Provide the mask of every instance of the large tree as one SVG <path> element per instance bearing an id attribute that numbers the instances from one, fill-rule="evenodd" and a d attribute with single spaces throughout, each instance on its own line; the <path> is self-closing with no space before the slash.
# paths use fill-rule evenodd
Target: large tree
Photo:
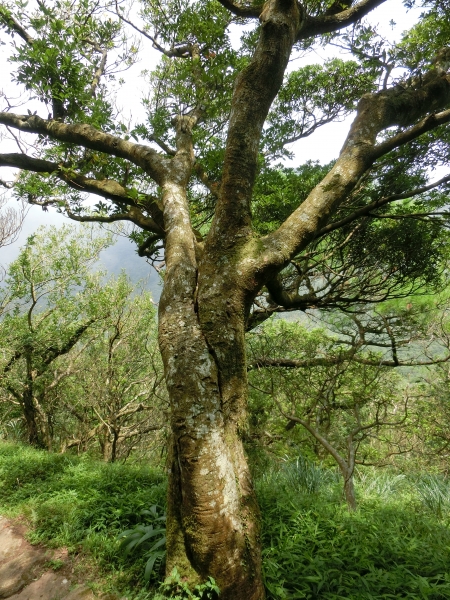
<path id="1" fill-rule="evenodd" d="M 439 281 L 438 230 L 445 217 L 445 187 L 450 177 L 429 183 L 426 169 L 447 162 L 450 95 L 447 48 L 439 51 L 449 37 L 445 3 L 431 4 L 415 29 L 396 46 L 389 46 L 363 19 L 386 0 L 273 0 L 238 3 L 233 0 L 146 0 L 129 12 L 125 3 L 106 0 L 38 0 L 35 12 L 20 1 L 0 2 L 0 18 L 11 55 L 14 79 L 32 98 L 31 110 L 18 112 L 16 98 L 5 101 L 0 123 L 19 145 L 19 152 L 0 153 L 0 165 L 23 170 L 15 185 L 16 193 L 45 208 L 53 205 L 73 219 L 106 222 L 125 220 L 136 225 L 132 234 L 142 256 L 158 261 L 164 248 L 164 285 L 159 307 L 159 342 L 171 406 L 167 544 L 167 570 L 177 566 L 183 578 L 193 583 L 212 575 L 220 585 L 222 600 L 263 599 L 257 504 L 241 439 L 246 426 L 247 374 L 244 340 L 245 330 L 279 310 L 342 307 L 404 295 Z M 357 112 L 338 159 L 326 168 L 311 164 L 295 170 L 275 165 L 278 159 L 289 154 L 286 145 L 353 111 Z M 127 85 L 127 95 L 134 95 L 137 85 L 116 74 L 137 60 L 141 42 L 148 91 L 144 94 L 142 119 L 126 119 L 120 115 L 113 97 L 118 85 Z M 289 61 L 330 42 L 352 53 L 348 60 L 336 57 L 318 66 Z M 160 53 L 160 63 L 152 69 L 153 49 Z M 89 193 L 100 197 L 97 204 L 84 201 Z M 236 49 L 239 26 L 242 30 L 240 46 Z"/>

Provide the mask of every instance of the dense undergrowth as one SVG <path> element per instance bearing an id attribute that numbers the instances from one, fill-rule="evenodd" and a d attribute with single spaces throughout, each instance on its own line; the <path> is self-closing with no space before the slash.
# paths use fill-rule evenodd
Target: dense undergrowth
<path id="1" fill-rule="evenodd" d="M 95 574 L 106 588 L 112 590 L 116 588 L 125 593 L 127 589 L 139 584 L 144 567 L 144 559 L 137 556 L 125 558 L 116 539 L 121 532 L 142 522 L 145 517 L 141 514 L 152 504 L 165 504 L 166 482 L 161 470 L 140 466 L 102 463 L 83 456 L 53 454 L 28 447 L 0 442 L 0 513 L 9 516 L 24 515 L 32 527 L 29 536 L 31 543 L 43 543 L 52 547 L 66 546 L 71 554 L 89 557 L 89 564 L 94 566 Z M 129 595 L 134 599 L 140 595 Z"/>
<path id="2" fill-rule="evenodd" d="M 264 570 L 269 599 L 354 600 L 391 599 L 450 599 L 450 484 L 441 476 L 366 472 L 357 478 L 359 509 L 350 514 L 342 500 L 341 483 L 335 473 L 299 460 L 265 470 L 265 474 L 257 479 L 257 489 L 262 511 Z M 83 562 L 83 556 L 94 568 L 93 573 L 105 589 L 118 590 L 130 600 L 149 600 L 155 597 L 156 581 L 153 588 L 145 585 L 143 576 L 146 560 L 139 551 L 124 557 L 117 539 L 121 532 L 146 522 L 149 506 L 164 505 L 165 479 L 161 470 L 141 466 L 100 463 L 84 457 L 50 454 L 23 446 L 0 443 L 0 513 L 7 515 L 25 515 L 31 525 L 30 540 L 56 547 L 65 546 Z"/>
<path id="3" fill-rule="evenodd" d="M 341 482 L 333 478 L 331 473 L 304 463 L 288 464 L 284 470 L 269 472 L 258 484 L 263 523 L 264 569 L 269 598 L 280 600 L 284 599 L 363 600 L 401 598 L 410 599 L 450 599 L 450 490 L 446 481 L 440 477 L 417 477 L 372 472 L 357 478 L 359 509 L 353 513 L 349 512 L 341 497 Z"/>

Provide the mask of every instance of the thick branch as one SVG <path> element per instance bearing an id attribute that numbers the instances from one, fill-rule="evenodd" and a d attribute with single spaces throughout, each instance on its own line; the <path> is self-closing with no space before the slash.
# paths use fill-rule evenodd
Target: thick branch
<path id="1" fill-rule="evenodd" d="M 66 124 L 53 120 L 45 120 L 36 115 L 19 115 L 3 111 L 0 115 L 0 123 L 27 133 L 39 134 L 54 140 L 75 144 L 111 155 L 124 158 L 139 166 L 158 183 L 163 179 L 167 169 L 167 161 L 150 147 L 128 141 L 107 133 L 102 132 L 87 124 Z"/>
<path id="2" fill-rule="evenodd" d="M 266 286 L 272 300 L 277 304 L 287 309 L 305 310 L 318 302 L 315 294 L 310 294 L 300 295 L 296 292 L 292 293 L 285 290 L 279 275 L 277 275 L 266 282 Z"/>
<path id="3" fill-rule="evenodd" d="M 436 114 L 432 114 L 426 117 L 416 125 L 405 131 L 389 139 L 375 147 L 373 153 L 374 158 L 378 158 L 399 147 L 415 139 L 421 135 L 435 128 L 440 125 L 450 122 L 450 109 Z"/>
<path id="4" fill-rule="evenodd" d="M 233 14 L 239 17 L 246 18 L 259 18 L 263 10 L 264 5 L 262 4 L 258 6 L 243 6 L 234 2 L 230 0 L 218 0 L 222 5 Z"/>
<path id="5" fill-rule="evenodd" d="M 408 142 L 440 124 L 450 121 L 450 111 L 430 115 L 403 133 L 381 144 L 376 144 L 377 137 L 380 132 L 394 125 L 407 126 L 415 122 L 425 114 L 447 106 L 450 102 L 450 79 L 446 76 L 441 76 L 435 71 L 424 86 L 404 88 L 399 86 L 373 94 L 366 94 L 359 103 L 356 116 L 339 158 L 330 172 L 293 214 L 274 232 L 261 240 L 265 249 L 262 254 L 261 267 L 262 273 L 266 272 L 266 281 L 273 278 L 273 273 L 278 271 L 286 265 L 292 257 L 306 247 L 326 225 L 331 215 L 353 190 L 360 179 L 378 158 L 392 149 Z"/>
<path id="6" fill-rule="evenodd" d="M 237 77 L 233 95 L 224 162 L 222 183 L 213 224 L 210 231 L 209 238 L 213 244 L 223 245 L 223 236 L 227 236 L 231 244 L 235 235 L 241 237 L 250 235 L 251 225 L 251 211 L 250 206 L 254 181 L 256 173 L 257 161 L 261 132 L 270 107 L 283 82 L 284 74 L 302 17 L 299 6 L 295 0 L 280 2 L 276 0 L 268 0 L 261 15 L 261 33 L 255 52 L 250 63 Z"/>

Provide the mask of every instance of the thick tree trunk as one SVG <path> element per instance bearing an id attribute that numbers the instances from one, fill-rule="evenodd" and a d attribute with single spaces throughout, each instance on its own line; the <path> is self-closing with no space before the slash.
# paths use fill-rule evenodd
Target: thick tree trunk
<path id="1" fill-rule="evenodd" d="M 167 571 L 171 571 L 174 566 L 194 584 L 212 575 L 221 589 L 221 600 L 261 600 L 264 596 L 261 573 L 258 520 L 259 514 L 248 466 L 239 433 L 240 418 L 232 418 L 236 412 L 225 405 L 223 390 L 230 378 L 230 374 L 219 370 L 214 351 L 208 344 L 200 328 L 193 301 L 185 303 L 186 312 L 183 317 L 163 300 L 160 304 L 161 345 L 166 371 L 166 377 L 172 408 L 172 429 L 169 470 L 167 553 Z M 238 355 L 243 351 L 232 344 L 228 350 Z M 170 337 L 172 350 L 169 354 L 167 341 Z"/>
<path id="2" fill-rule="evenodd" d="M 166 192 L 170 200 L 165 205 L 176 208 L 167 214 L 166 270 L 163 291 L 159 305 L 159 341 L 171 405 L 171 431 L 167 527 L 167 570 L 169 574 L 175 565 L 181 575 L 194 585 L 210 576 L 214 577 L 221 590 L 220 600 L 262 600 L 264 596 L 261 569 L 258 508 L 240 435 L 244 417 L 247 385 L 244 352 L 244 328 L 245 310 L 236 308 L 235 303 L 242 295 L 218 264 L 198 265 L 195 238 L 191 232 L 182 227 L 185 210 L 184 191 L 170 183 Z M 216 273 L 210 278 L 212 268 Z"/>

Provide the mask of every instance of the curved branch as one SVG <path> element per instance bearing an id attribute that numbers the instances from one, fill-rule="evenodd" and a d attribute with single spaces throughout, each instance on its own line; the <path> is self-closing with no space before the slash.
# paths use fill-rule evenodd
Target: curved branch
<path id="1" fill-rule="evenodd" d="M 317 237 L 320 237 L 346 225 L 363 216 L 369 215 L 372 211 L 376 209 L 398 200 L 407 199 L 425 193 L 450 181 L 450 175 L 447 175 L 436 182 L 410 191 L 385 197 L 375 201 L 355 211 L 346 217 L 331 223 L 318 232 Z"/>
<path id="2" fill-rule="evenodd" d="M 383 366 L 396 368 L 397 367 L 428 366 L 445 363 L 450 361 L 450 354 L 442 358 L 433 360 L 425 361 L 374 360 L 355 357 L 352 350 L 337 357 L 323 358 L 321 357 L 309 359 L 282 359 L 258 358 L 248 364 L 248 370 L 259 368 L 268 368 L 273 367 L 294 369 L 295 368 L 309 368 L 315 366 L 330 366 L 342 363 L 348 359 L 355 363 L 368 366 L 381 367 Z"/>
<path id="3" fill-rule="evenodd" d="M 119 11 L 118 4 L 117 0 L 116 0 L 115 4 L 116 8 L 116 13 L 119 19 L 131 26 L 133 29 L 152 42 L 153 47 L 161 53 L 168 57 L 187 58 L 191 56 L 192 52 L 192 46 L 189 44 L 182 45 L 177 47 L 172 47 L 169 51 L 160 45 L 157 41 L 156 37 L 152 36 L 146 31 L 140 28 L 127 18 Z"/>
<path id="4" fill-rule="evenodd" d="M 0 5 L 0 24 L 1 24 L 12 32 L 18 34 L 21 39 L 25 41 L 29 45 L 33 44 L 34 38 L 28 34 L 26 30 L 13 16 L 10 10 L 4 6 Z"/>
<path id="5" fill-rule="evenodd" d="M 151 147 L 124 140 L 119 137 L 103 132 L 88 124 L 67 124 L 54 120 L 45 120 L 36 115 L 20 115 L 7 112 L 0 112 L 0 123 L 24 132 L 39 134 L 54 140 L 71 143 L 126 159 L 140 167 L 158 183 L 162 182 L 167 170 L 168 162 Z"/>
<path id="6" fill-rule="evenodd" d="M 343 11 L 333 15 L 326 14 L 322 16 L 316 17 L 307 16 L 305 23 L 298 34 L 297 41 L 303 40 L 313 36 L 331 33 L 352 25 L 365 16 L 372 10 L 387 0 L 363 0 L 363 1 Z"/>
<path id="7" fill-rule="evenodd" d="M 151 235 L 147 237 L 147 238 L 143 243 L 139 245 L 138 250 L 138 255 L 141 257 L 147 256 L 145 257 L 151 258 L 154 256 L 155 252 L 154 248 L 154 244 L 161 239 L 161 236 L 156 235 Z"/>
<path id="8" fill-rule="evenodd" d="M 79 222 L 113 223 L 119 221 L 130 221 L 147 231 L 154 233 L 157 227 L 153 219 L 144 216 L 138 209 L 131 207 L 127 212 L 114 214 L 106 216 L 98 215 L 78 215 L 72 212 L 67 204 L 65 208 L 67 216 L 72 220 Z M 160 232 L 159 234 L 155 234 L 158 240 L 159 239 L 164 236 L 164 232 Z"/>
<path id="9" fill-rule="evenodd" d="M 376 159 L 401 146 L 415 139 L 421 135 L 435 128 L 440 125 L 450 122 L 450 109 L 436 114 L 431 114 L 409 129 L 375 146 L 373 150 L 373 157 Z"/>
<path id="10" fill-rule="evenodd" d="M 129 191 L 116 181 L 108 179 L 100 180 L 86 177 L 50 161 L 30 157 L 24 154 L 0 154 L 0 166 L 9 166 L 39 173 L 49 173 L 54 175 L 74 189 L 81 192 L 91 193 L 122 205 L 131 205 L 127 212 L 123 214 L 123 218 L 137 224 L 146 230 L 162 235 L 164 234 L 163 218 L 162 213 L 157 205 L 154 197 L 146 194 L 144 201 L 146 209 L 151 213 L 153 218 L 145 217 L 140 209 L 140 205 L 135 205 L 135 201 L 131 199 Z M 106 222 L 119 221 L 116 214 L 112 220 L 100 220 L 105 218 L 93 216 L 78 218 L 66 207 L 68 216 L 75 220 Z M 52 205 L 52 201 L 45 201 L 42 206 Z M 40 203 L 30 202 L 36 204 Z"/>
<path id="11" fill-rule="evenodd" d="M 407 143 L 433 128 L 444 123 L 450 122 L 450 109 L 434 115 L 437 109 L 447 107 L 450 103 L 450 76 L 440 76 L 435 70 L 422 87 L 406 87 L 398 86 L 372 94 L 366 94 L 359 102 L 356 116 L 338 160 L 323 180 L 312 191 L 307 198 L 276 231 L 259 240 L 260 247 L 259 276 L 262 283 L 273 278 L 274 273 L 279 272 L 291 259 L 308 245 L 326 225 L 328 220 L 338 207 L 353 191 L 363 175 L 369 170 L 378 158 L 399 146 Z M 422 121 L 387 141 L 377 145 L 376 141 L 379 133 L 395 125 L 405 127 L 417 122 L 422 117 Z"/>
<path id="12" fill-rule="evenodd" d="M 217 198 L 219 193 L 219 182 L 211 181 L 202 165 L 197 161 L 196 161 L 194 165 L 194 171 L 199 180 L 204 184 L 213 197 Z"/>
<path id="13" fill-rule="evenodd" d="M 343 472 L 348 471 L 348 466 L 345 460 L 331 444 L 314 428 L 306 421 L 294 415 L 289 414 L 285 412 L 277 398 L 273 395 L 273 399 L 281 415 L 291 422 L 298 423 L 304 427 L 309 432 L 333 457 Z"/>
<path id="14" fill-rule="evenodd" d="M 239 17 L 246 18 L 259 18 L 263 10 L 264 6 L 263 4 L 256 6 L 243 6 L 231 0 L 218 0 L 223 6 L 233 14 Z"/>
<path id="15" fill-rule="evenodd" d="M 292 293 L 285 290 L 278 274 L 266 282 L 266 286 L 272 300 L 277 304 L 287 309 L 293 309 L 303 311 L 317 303 L 317 297 L 312 294 L 299 295 L 297 292 Z"/>

